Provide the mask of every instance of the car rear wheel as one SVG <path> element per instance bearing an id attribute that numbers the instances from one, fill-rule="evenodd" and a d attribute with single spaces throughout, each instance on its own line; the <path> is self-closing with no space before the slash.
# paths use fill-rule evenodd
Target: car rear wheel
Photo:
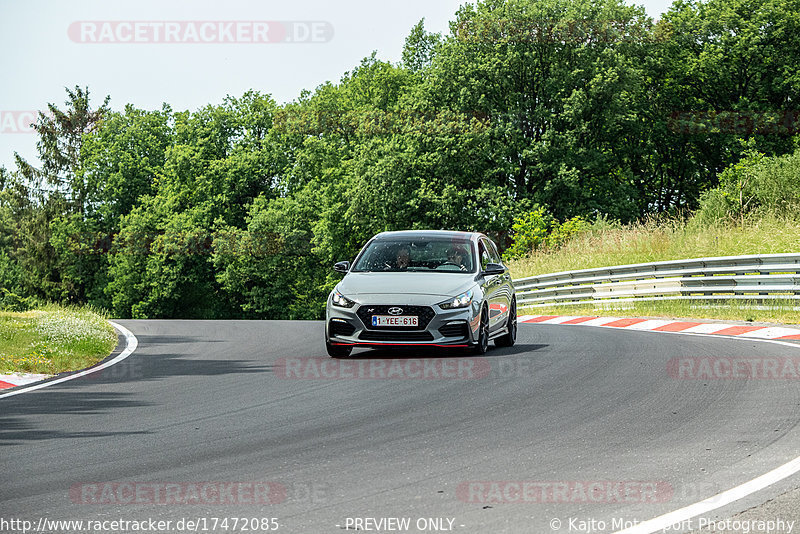
<path id="1" fill-rule="evenodd" d="M 352 347 L 343 345 L 336 345 L 332 344 L 328 341 L 326 341 L 326 349 L 329 356 L 333 358 L 345 358 L 349 357 L 352 351 Z"/>
<path id="2" fill-rule="evenodd" d="M 509 315 L 506 330 L 507 328 L 507 333 L 495 339 L 495 346 L 500 347 L 510 347 L 514 345 L 516 339 L 517 329 L 516 299 L 514 297 L 509 308 Z"/>
<path id="3" fill-rule="evenodd" d="M 485 306 L 481 313 L 479 332 L 479 336 L 476 344 L 474 348 L 474 353 L 481 355 L 486 353 L 488 349 L 489 337 L 489 320 L 488 313 Z"/>

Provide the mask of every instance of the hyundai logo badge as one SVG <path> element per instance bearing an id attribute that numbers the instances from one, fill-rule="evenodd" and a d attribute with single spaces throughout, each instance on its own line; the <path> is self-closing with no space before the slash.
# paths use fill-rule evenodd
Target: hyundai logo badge
<path id="1" fill-rule="evenodd" d="M 400 315 L 403 313 L 403 309 L 399 307 L 392 307 L 388 309 L 388 313 L 391 315 Z"/>

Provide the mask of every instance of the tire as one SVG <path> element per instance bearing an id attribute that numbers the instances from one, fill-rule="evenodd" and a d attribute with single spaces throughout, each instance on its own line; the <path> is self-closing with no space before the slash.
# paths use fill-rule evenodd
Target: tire
<path id="1" fill-rule="evenodd" d="M 329 356 L 333 358 L 345 358 L 349 357 L 352 351 L 352 346 L 334 345 L 326 340 L 326 349 Z"/>
<path id="2" fill-rule="evenodd" d="M 474 354 L 482 355 L 486 353 L 488 349 L 489 327 L 489 318 L 487 308 L 484 307 L 481 313 L 479 332 L 479 338 L 473 350 Z"/>
<path id="3" fill-rule="evenodd" d="M 514 345 L 516 340 L 517 328 L 516 299 L 513 297 L 509 310 L 509 314 L 507 326 L 507 333 L 495 339 L 495 347 L 510 347 Z"/>

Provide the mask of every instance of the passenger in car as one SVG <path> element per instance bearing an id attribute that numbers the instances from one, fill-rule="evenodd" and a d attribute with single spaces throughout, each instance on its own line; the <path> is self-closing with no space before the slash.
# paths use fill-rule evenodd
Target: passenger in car
<path id="1" fill-rule="evenodd" d="M 410 263 L 409 250 L 405 247 L 401 247 L 397 252 L 396 261 L 396 265 L 399 270 L 403 270 L 407 269 Z"/>

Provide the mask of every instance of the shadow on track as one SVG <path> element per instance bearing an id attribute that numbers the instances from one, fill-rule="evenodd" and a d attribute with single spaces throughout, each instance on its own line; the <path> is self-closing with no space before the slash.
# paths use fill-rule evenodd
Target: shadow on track
<path id="1" fill-rule="evenodd" d="M 126 393 L 45 391 L 8 398 L 2 402 L 3 414 L 0 418 L 0 445 L 23 441 L 36 441 L 69 438 L 88 438 L 140 434 L 147 432 L 109 432 L 100 430 L 94 431 L 71 431 L 42 428 L 36 424 L 37 415 L 67 415 L 82 414 L 97 415 L 123 408 L 147 406 L 146 403 L 129 399 L 131 394 Z"/>
<path id="2" fill-rule="evenodd" d="M 115 365 L 89 374 L 74 380 L 71 384 L 108 384 L 154 380 L 160 380 L 171 377 L 180 376 L 217 376 L 235 374 L 258 373 L 265 372 L 269 369 L 263 365 L 255 364 L 251 361 L 242 360 L 202 359 L 191 358 L 184 354 L 167 353 L 163 354 L 151 354 L 135 353 L 133 356 Z"/>

